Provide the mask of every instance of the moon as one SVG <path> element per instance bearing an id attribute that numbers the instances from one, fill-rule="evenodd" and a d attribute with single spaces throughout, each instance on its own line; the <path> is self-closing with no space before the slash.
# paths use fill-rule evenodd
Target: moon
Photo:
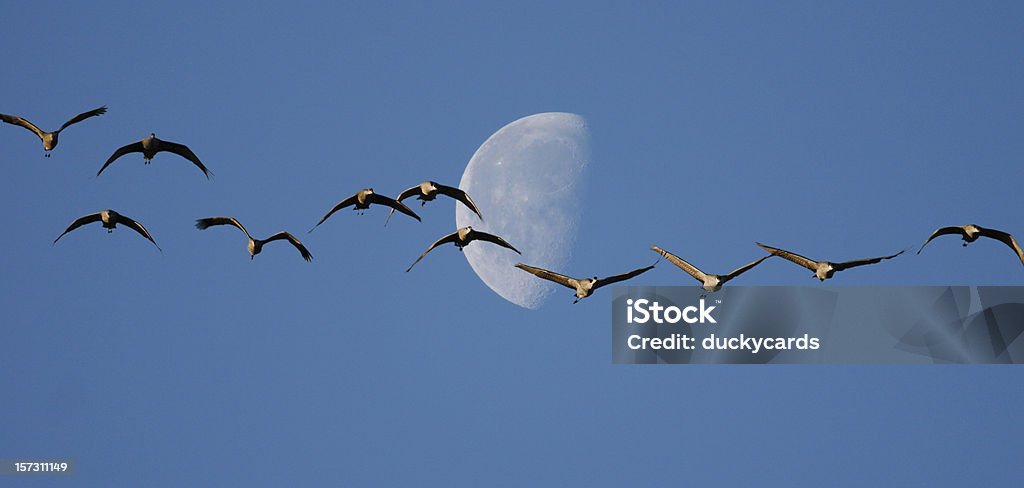
<path id="1" fill-rule="evenodd" d="M 490 136 L 478 149 L 468 163 L 459 186 L 471 196 L 483 215 L 482 221 L 463 205 L 456 205 L 456 224 L 459 228 L 470 225 L 475 229 L 498 235 L 522 252 L 522 256 L 490 243 L 477 242 L 465 247 L 464 254 L 472 269 L 487 286 L 506 300 L 528 309 L 538 309 L 555 290 L 555 285 L 515 268 L 514 264 L 519 262 L 556 271 L 563 269 L 571 256 L 585 201 L 585 178 L 589 157 L 589 135 L 584 117 L 570 113 L 550 112 L 527 116 L 506 125 Z"/>

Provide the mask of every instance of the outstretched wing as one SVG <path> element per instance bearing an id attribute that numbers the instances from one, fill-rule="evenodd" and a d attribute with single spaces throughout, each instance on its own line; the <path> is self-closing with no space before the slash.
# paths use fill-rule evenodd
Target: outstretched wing
<path id="1" fill-rule="evenodd" d="M 933 232 L 924 243 L 916 254 L 920 254 L 923 249 L 930 241 L 939 236 L 952 234 L 965 235 L 965 231 L 962 227 L 956 226 L 949 226 L 940 228 Z"/>
<path id="2" fill-rule="evenodd" d="M 356 195 L 347 198 L 337 204 L 312 228 L 307 232 L 311 232 L 325 221 L 332 215 L 339 210 L 350 206 L 355 205 L 358 200 Z"/>
<path id="3" fill-rule="evenodd" d="M 303 258 L 308 262 L 312 260 L 312 255 L 301 242 L 290 233 L 282 231 L 270 237 L 264 241 L 264 243 L 283 239 L 288 241 L 299 251 Z"/>
<path id="4" fill-rule="evenodd" d="M 575 290 L 577 281 L 572 278 L 540 268 L 530 266 L 520 263 L 518 263 L 514 266 L 543 279 L 554 282 Z"/>
<path id="5" fill-rule="evenodd" d="M 196 154 L 185 145 L 180 144 L 164 140 L 160 140 L 160 150 L 174 153 L 190 161 L 200 169 L 209 180 L 211 172 L 203 165 L 203 164 Z"/>
<path id="6" fill-rule="evenodd" d="M 91 214 L 81 217 L 74 221 L 65 229 L 63 233 L 58 236 L 53 242 L 54 245 L 64 235 L 86 224 L 99 221 L 101 220 L 101 212 L 96 212 L 98 213 Z"/>
<path id="7" fill-rule="evenodd" d="M 421 193 L 420 190 L 420 185 L 417 185 L 405 190 L 399 194 L 396 200 L 399 202 Z M 389 212 L 389 214 L 385 222 L 385 227 L 394 213 L 396 211 L 393 207 Z"/>
<path id="8" fill-rule="evenodd" d="M 482 222 L 483 219 L 482 215 L 470 196 L 464 191 L 458 188 L 448 186 L 434 183 L 438 192 L 463 203 L 465 205 L 479 217 Z"/>
<path id="9" fill-rule="evenodd" d="M 1001 241 L 1015 251 L 1023 265 L 1024 263 L 1024 252 L 1011 234 L 997 230 L 984 228 L 979 227 L 980 235 Z"/>
<path id="10" fill-rule="evenodd" d="M 232 217 L 212 217 L 206 218 L 198 219 L 195 225 L 197 229 L 204 230 L 212 226 L 225 225 L 231 225 L 239 229 L 251 239 L 251 236 L 241 223 Z"/>
<path id="11" fill-rule="evenodd" d="M 400 202 L 404 200 L 412 197 L 420 193 L 420 184 L 417 185 L 405 190 L 399 194 L 396 200 Z"/>
<path id="12" fill-rule="evenodd" d="M 632 271 L 625 273 L 601 279 L 599 279 L 593 288 L 595 290 L 601 287 L 619 282 L 630 279 L 654 268 L 656 265 L 652 265 L 642 268 L 636 269 Z"/>
<path id="13" fill-rule="evenodd" d="M 817 262 L 795 253 L 757 243 L 757 245 L 773 254 L 781 257 L 806 268 L 812 271 L 817 271 Z"/>
<path id="14" fill-rule="evenodd" d="M 651 246 L 650 249 L 662 255 L 669 261 L 686 272 L 698 281 L 703 283 L 706 278 L 706 274 L 691 264 L 679 257 L 656 246 Z"/>
<path id="15" fill-rule="evenodd" d="M 421 218 L 407 206 L 399 201 L 393 199 L 389 197 L 375 193 L 373 193 L 367 196 L 366 201 L 371 204 L 385 205 L 416 219 L 417 221 L 421 221 Z"/>
<path id="16" fill-rule="evenodd" d="M 63 124 L 56 132 L 60 132 L 69 126 L 82 121 L 86 119 L 94 116 L 98 116 L 104 114 L 107 110 L 107 106 L 103 106 L 96 109 L 91 110 L 77 115 Z"/>
<path id="17" fill-rule="evenodd" d="M 833 263 L 833 269 L 836 271 L 840 271 L 854 267 L 877 263 L 881 261 L 893 258 L 905 252 L 901 250 L 901 251 L 895 254 L 887 256 L 843 262 L 844 263 Z"/>
<path id="18" fill-rule="evenodd" d="M 512 250 L 521 255 L 522 253 L 502 238 L 498 236 L 484 232 L 473 230 L 472 233 L 472 240 L 481 240 L 493 243 L 505 248 Z"/>
<path id="19" fill-rule="evenodd" d="M 440 245 L 451 242 L 456 242 L 458 239 L 458 230 L 441 238 L 436 241 L 425 251 L 407 268 L 406 272 L 408 272 L 434 248 Z"/>
<path id="20" fill-rule="evenodd" d="M 126 216 L 118 214 L 117 224 L 121 224 L 134 230 L 141 235 L 146 238 L 151 242 L 162 252 L 162 249 L 155 242 L 155 241 L 146 228 L 140 223 Z"/>
<path id="21" fill-rule="evenodd" d="M 34 133 L 41 139 L 42 139 L 45 133 L 33 124 L 30 122 L 20 117 L 4 114 L 0 114 L 0 120 L 6 123 L 20 126 Z"/>
<path id="22" fill-rule="evenodd" d="M 140 141 L 123 146 L 116 150 L 108 159 L 97 173 L 97 177 L 113 162 L 120 157 L 126 154 L 134 152 L 143 152 L 143 143 Z"/>
<path id="23" fill-rule="evenodd" d="M 734 270 L 727 275 L 721 277 L 721 283 L 725 284 L 724 283 L 740 275 L 759 264 L 766 259 L 773 256 L 771 255 L 763 256 L 763 257 Z"/>

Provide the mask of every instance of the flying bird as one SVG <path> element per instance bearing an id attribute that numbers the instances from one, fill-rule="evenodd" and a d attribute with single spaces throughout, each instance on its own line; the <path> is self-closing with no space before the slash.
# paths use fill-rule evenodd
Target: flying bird
<path id="1" fill-rule="evenodd" d="M 420 217 L 408 207 L 404 204 L 391 198 L 374 192 L 373 188 L 366 188 L 340 202 L 331 209 L 309 232 L 311 232 L 325 221 L 338 210 L 351 206 L 358 211 L 368 209 L 371 204 L 384 205 L 390 207 L 418 220 L 416 221 L 421 221 Z"/>
<path id="2" fill-rule="evenodd" d="M 962 226 L 951 226 L 939 228 L 926 240 L 917 253 L 920 254 L 924 247 L 934 238 L 943 235 L 958 234 L 962 236 L 963 244 L 964 247 L 981 237 L 986 237 L 1000 241 L 1013 249 L 1021 261 L 1024 266 L 1024 252 L 1011 234 L 997 230 L 985 228 L 972 224 Z"/>
<path id="3" fill-rule="evenodd" d="M 475 230 L 470 226 L 466 226 L 452 233 L 442 237 L 436 241 L 414 261 L 406 271 L 407 273 L 433 249 L 441 244 L 452 243 L 461 251 L 465 246 L 474 241 L 478 240 L 490 242 L 511 250 L 521 255 L 522 253 L 506 241 L 500 237 L 492 234 Z"/>
<path id="4" fill-rule="evenodd" d="M 681 258 L 656 246 L 652 246 L 650 249 L 660 254 L 690 275 L 698 281 L 702 282 L 702 288 L 709 293 L 718 291 L 728 281 L 740 275 L 759 264 L 766 259 L 773 255 L 768 255 L 754 261 L 734 270 L 728 274 L 724 275 L 707 274 Z"/>
<path id="5" fill-rule="evenodd" d="M 103 106 L 98 108 L 79 114 L 66 122 L 58 129 L 52 132 L 47 132 L 43 131 L 30 122 L 20 117 L 4 114 L 0 114 L 0 120 L 9 124 L 17 125 L 23 127 L 36 134 L 40 139 L 43 145 L 45 153 L 45 157 L 50 157 L 50 152 L 57 146 L 60 132 L 69 126 L 94 116 L 99 116 L 107 112 L 107 106 Z"/>
<path id="6" fill-rule="evenodd" d="M 159 139 L 152 132 L 149 136 L 140 141 L 126 145 L 116 150 L 108 159 L 97 173 L 97 177 L 110 165 L 117 159 L 126 154 L 136 152 L 141 152 L 144 156 L 144 164 L 149 164 L 154 156 L 159 152 L 170 152 L 178 155 L 190 161 L 201 170 L 209 180 L 211 173 L 194 152 L 185 145 Z"/>
<path id="7" fill-rule="evenodd" d="M 212 226 L 223 225 L 231 225 L 236 227 L 242 231 L 248 237 L 248 250 L 252 259 L 261 252 L 264 245 L 270 242 L 278 240 L 286 240 L 292 244 L 300 253 L 304 259 L 308 262 L 312 260 L 312 255 L 300 241 L 291 234 L 283 231 L 275 234 L 266 239 L 256 239 L 251 236 L 241 223 L 234 218 L 230 217 L 211 217 L 196 220 L 196 228 L 204 230 Z"/>
<path id="8" fill-rule="evenodd" d="M 108 209 L 81 217 L 70 224 L 53 242 L 54 245 L 66 234 L 84 225 L 98 221 L 102 222 L 102 226 L 107 229 L 108 234 L 112 232 L 116 225 L 120 224 L 132 229 L 150 241 L 162 252 L 162 249 L 157 245 L 152 237 L 145 227 L 140 223 L 126 216 L 120 214 L 113 210 Z"/>
<path id="9" fill-rule="evenodd" d="M 892 255 L 880 257 L 836 263 L 824 261 L 815 261 L 800 255 L 791 252 L 757 243 L 757 245 L 775 255 L 779 256 L 815 272 L 815 276 L 821 281 L 831 278 L 836 272 L 859 266 L 878 263 L 878 262 L 896 257 L 904 252 L 904 250 Z"/>
<path id="10" fill-rule="evenodd" d="M 626 273 L 604 278 L 595 277 L 583 279 L 577 279 L 539 268 L 526 265 L 518 262 L 515 266 L 536 276 L 562 285 L 575 290 L 575 297 L 574 304 L 587 297 L 593 294 L 594 291 L 601 287 L 633 278 L 655 267 L 655 265 L 637 269 Z"/>
<path id="11" fill-rule="evenodd" d="M 426 202 L 434 200 L 438 194 L 447 196 L 461 202 L 478 216 L 482 222 L 483 218 L 482 215 L 470 196 L 464 191 L 458 188 L 444 185 L 431 181 L 425 181 L 402 192 L 396 199 L 400 202 L 414 196 L 421 201 L 421 206 L 425 205 Z M 393 208 L 388 217 L 389 221 L 395 210 Z"/>

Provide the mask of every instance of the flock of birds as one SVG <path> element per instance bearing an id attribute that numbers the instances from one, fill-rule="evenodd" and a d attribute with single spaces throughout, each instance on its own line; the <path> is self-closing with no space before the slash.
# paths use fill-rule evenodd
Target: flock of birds
<path id="1" fill-rule="evenodd" d="M 651 249 L 696 279 L 706 293 L 718 291 L 724 284 L 755 267 L 770 257 L 780 257 L 814 272 L 813 276 L 824 282 L 837 272 L 856 267 L 873 264 L 899 256 L 903 251 L 891 255 L 841 262 L 817 261 L 789 251 L 757 243 L 767 254 L 724 275 L 708 274 L 676 255 L 656 246 Z M 454 199 L 467 207 L 482 221 L 483 216 L 471 197 L 464 190 L 430 181 L 426 181 L 404 191 L 394 198 L 377 193 L 371 188 L 360 190 L 331 208 L 309 232 L 313 231 L 339 210 L 351 207 L 360 215 L 372 205 L 390 207 L 385 226 L 396 210 L 420 222 L 420 217 L 402 201 L 414 197 L 423 205 L 441 195 Z M 517 262 L 515 267 L 541 278 L 574 290 L 576 298 L 573 303 L 590 296 L 601 287 L 633 278 L 654 268 L 656 264 L 608 277 L 575 278 Z M 185 145 L 159 139 L 152 133 L 144 139 L 118 148 L 97 172 L 97 177 L 115 161 L 128 153 L 141 152 L 147 165 L 159 151 L 174 153 L 191 162 L 209 179 L 211 173 L 196 154 Z M 279 232 L 264 239 L 254 238 L 236 218 L 219 216 L 197 219 L 195 226 L 200 230 L 223 225 L 234 226 L 243 232 L 248 240 L 247 248 L 252 260 L 270 241 L 287 240 L 307 262 L 312 260 L 312 255 L 299 239 L 288 232 Z M 981 237 L 997 240 L 1011 248 L 1024 266 L 1024 252 L 1011 234 L 970 224 L 939 228 L 928 237 L 916 254 L 935 238 L 945 235 L 960 235 L 965 246 Z M 468 225 L 436 240 L 407 268 L 407 273 L 436 247 L 450 243 L 460 250 L 474 241 L 488 242 L 520 254 L 519 250 L 499 236 L 477 230 Z M 133 229 L 162 251 L 146 228 L 136 220 L 109 209 L 80 217 L 72 222 L 54 241 L 54 245 L 66 234 L 84 225 L 99 221 L 109 234 L 118 225 Z M 57 145 L 60 133 L 70 126 L 107 112 L 106 106 L 76 115 L 54 132 L 47 132 L 21 117 L 0 113 L 0 121 L 25 128 L 38 136 L 43 145 L 46 158 Z"/>

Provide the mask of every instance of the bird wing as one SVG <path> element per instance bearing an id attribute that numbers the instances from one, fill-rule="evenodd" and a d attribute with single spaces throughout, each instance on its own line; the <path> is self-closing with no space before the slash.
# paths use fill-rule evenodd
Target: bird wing
<path id="1" fill-rule="evenodd" d="M 930 241 L 939 236 L 953 234 L 965 235 L 965 231 L 962 227 L 956 226 L 949 226 L 940 228 L 933 232 L 924 243 L 916 254 L 920 254 L 923 249 Z"/>
<path id="2" fill-rule="evenodd" d="M 484 232 L 473 230 L 472 233 L 472 240 L 481 240 L 493 243 L 505 248 L 512 250 L 521 255 L 522 253 L 502 238 L 498 236 Z"/>
<path id="3" fill-rule="evenodd" d="M 768 255 L 754 261 L 734 270 L 725 276 L 721 277 L 721 283 L 725 284 L 724 283 L 740 275 L 759 264 L 766 259 L 773 256 L 772 255 Z"/>
<path id="4" fill-rule="evenodd" d="M 1014 238 L 1008 233 L 999 230 L 983 228 L 979 227 L 980 235 L 1001 241 L 1015 251 L 1023 265 L 1024 263 L 1024 252 Z"/>
<path id="5" fill-rule="evenodd" d="M 143 152 L 143 143 L 140 141 L 123 146 L 116 150 L 108 159 L 97 173 L 97 177 L 113 162 L 120 157 L 126 154 L 134 152 Z"/>
<path id="6" fill-rule="evenodd" d="M 686 272 L 698 281 L 703 283 L 706 278 L 706 274 L 691 264 L 679 257 L 656 246 L 651 246 L 650 249 L 660 254 L 672 263 Z"/>
<path id="7" fill-rule="evenodd" d="M 41 139 L 42 139 L 45 133 L 32 123 L 20 117 L 4 114 L 0 114 L 0 120 L 9 124 L 21 126 L 33 132 Z"/>
<path id="8" fill-rule="evenodd" d="M 198 167 L 209 180 L 211 172 L 203 164 L 195 153 L 185 145 L 163 140 L 160 140 L 160 150 L 174 153 L 188 160 Z"/>
<path id="9" fill-rule="evenodd" d="M 595 290 L 601 287 L 630 279 L 654 268 L 655 265 L 644 267 L 629 272 L 605 278 L 599 279 L 597 283 L 593 287 Z"/>
<path id="10" fill-rule="evenodd" d="M 204 230 L 212 226 L 225 225 L 231 225 L 236 227 L 248 236 L 252 240 L 251 236 L 241 223 L 232 217 L 210 217 L 206 218 L 198 219 L 195 225 L 197 229 Z"/>
<path id="11" fill-rule="evenodd" d="M 892 255 L 873 258 L 850 261 L 839 263 L 833 263 L 833 269 L 836 271 L 840 271 L 859 266 L 878 263 L 878 262 L 896 257 L 905 251 L 901 251 Z"/>
<path id="12" fill-rule="evenodd" d="M 117 224 L 121 224 L 134 230 L 141 235 L 146 238 L 151 242 L 162 252 L 162 250 L 157 244 L 146 228 L 139 222 L 126 216 L 118 214 Z"/>
<path id="13" fill-rule="evenodd" d="M 308 262 L 312 260 L 312 255 L 302 243 L 290 233 L 283 231 L 273 235 L 264 241 L 264 243 L 283 239 L 288 241 L 299 251 L 303 258 Z"/>
<path id="14" fill-rule="evenodd" d="M 416 185 L 400 193 L 396 200 L 400 202 L 417 194 L 420 193 L 420 185 Z M 385 222 L 385 227 L 393 215 L 396 209 L 392 208 Z"/>
<path id="15" fill-rule="evenodd" d="M 425 251 L 407 268 L 406 272 L 408 272 L 434 248 L 440 245 L 451 242 L 456 242 L 458 239 L 458 230 L 441 238 L 436 241 Z"/>
<path id="16" fill-rule="evenodd" d="M 470 196 L 464 191 L 458 188 L 448 186 L 434 183 L 436 188 L 437 188 L 438 192 L 456 200 L 464 204 L 478 216 L 482 222 L 482 215 Z"/>
<path id="17" fill-rule="evenodd" d="M 309 232 L 311 232 L 329 218 L 334 213 L 340 210 L 349 206 L 355 205 L 358 200 L 356 194 L 343 200 L 333 207 Z"/>
<path id="18" fill-rule="evenodd" d="M 76 229 L 81 226 L 89 223 L 96 222 L 101 220 L 101 212 L 96 213 L 87 215 L 79 218 L 71 223 L 58 238 L 55 239 L 53 243 L 54 245 L 64 235 Z"/>
<path id="19" fill-rule="evenodd" d="M 806 268 L 813 271 L 816 271 L 817 262 L 795 253 L 757 243 L 757 245 L 773 254 L 781 257 Z"/>
<path id="20" fill-rule="evenodd" d="M 578 280 L 540 268 L 530 266 L 520 263 L 518 263 L 514 266 L 543 279 L 554 282 L 575 290 Z"/>
<path id="21" fill-rule="evenodd" d="M 420 193 L 420 184 L 417 185 L 405 190 L 399 194 L 396 200 L 400 202 L 404 200 L 412 197 Z"/>
<path id="22" fill-rule="evenodd" d="M 373 193 L 367 196 L 367 202 L 371 204 L 385 205 L 416 219 L 417 221 L 421 221 L 421 218 L 406 205 L 389 197 L 375 193 Z"/>
<path id="23" fill-rule="evenodd" d="M 69 126 L 82 121 L 86 119 L 94 116 L 98 116 L 104 114 L 107 110 L 106 105 L 101 107 L 97 108 L 77 115 L 63 124 L 56 132 L 59 132 Z"/>

